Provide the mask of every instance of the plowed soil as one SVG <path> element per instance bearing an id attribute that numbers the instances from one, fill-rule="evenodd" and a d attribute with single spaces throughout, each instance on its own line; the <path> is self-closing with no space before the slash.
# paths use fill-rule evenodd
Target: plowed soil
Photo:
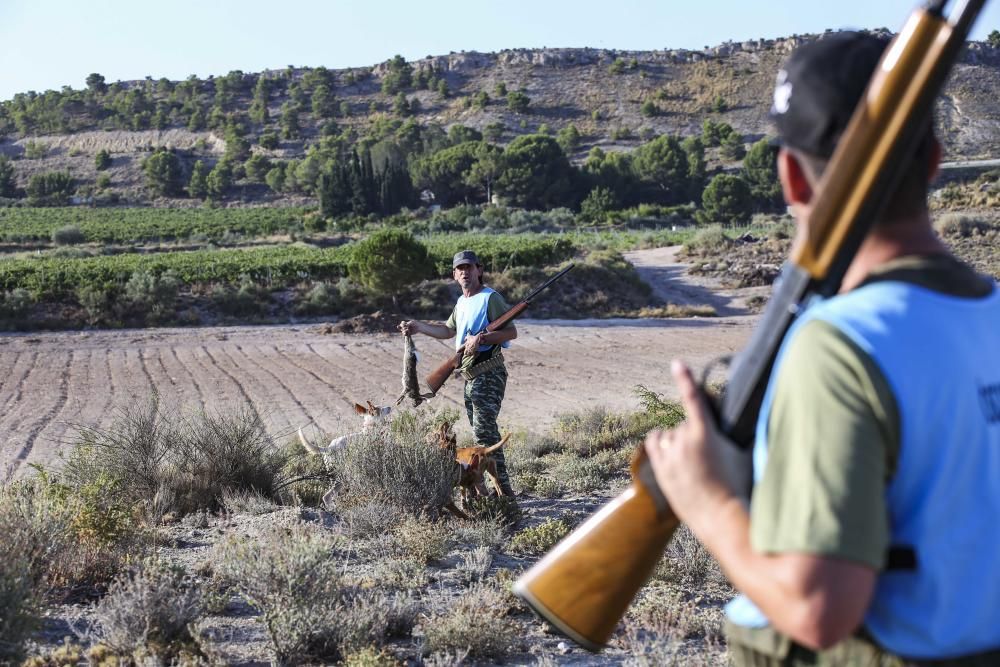
<path id="1" fill-rule="evenodd" d="M 300 325 L 95 331 L 1 335 L 0 345 L 0 479 L 14 477 L 30 462 L 52 462 L 71 442 L 75 425 L 108 426 L 118 408 L 147 398 L 155 389 L 168 405 L 184 409 L 223 410 L 248 401 L 278 436 L 289 437 L 299 426 L 307 426 L 307 433 L 334 435 L 357 430 L 353 402 L 393 403 L 401 390 L 402 340 L 396 333 L 341 334 L 329 325 Z M 668 396 L 675 394 L 667 370 L 670 358 L 679 357 L 699 368 L 718 357 L 733 353 L 744 344 L 757 317 L 745 313 L 742 291 L 718 290 L 708 278 L 691 279 L 675 259 L 675 247 L 629 253 L 642 276 L 666 302 L 712 304 L 723 317 L 707 318 L 622 320 L 519 320 L 519 336 L 507 354 L 510 379 L 500 418 L 501 427 L 543 429 L 559 414 L 600 406 L 613 410 L 630 410 L 639 407 L 631 389 L 640 384 Z M 453 343 L 420 336 L 415 340 L 421 353 L 421 377 L 450 355 Z M 461 380 L 450 380 L 429 405 L 463 407 Z"/>

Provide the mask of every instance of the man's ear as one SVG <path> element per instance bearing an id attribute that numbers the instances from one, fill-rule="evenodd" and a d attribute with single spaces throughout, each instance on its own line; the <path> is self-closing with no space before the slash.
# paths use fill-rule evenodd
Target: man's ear
<path id="1" fill-rule="evenodd" d="M 805 171 L 805 167 L 793 153 L 782 147 L 777 154 L 777 168 L 785 202 L 790 205 L 802 205 L 809 204 L 813 195 L 813 190 Z"/>

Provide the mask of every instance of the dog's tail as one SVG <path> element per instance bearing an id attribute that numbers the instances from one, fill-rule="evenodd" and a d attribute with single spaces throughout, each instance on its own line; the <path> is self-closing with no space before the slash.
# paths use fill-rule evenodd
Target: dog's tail
<path id="1" fill-rule="evenodd" d="M 497 443 L 485 449 L 485 454 L 489 454 L 501 448 L 510 438 L 510 433 L 504 435 L 501 440 Z"/>
<path id="2" fill-rule="evenodd" d="M 298 430 L 298 436 L 299 440 L 304 448 L 311 453 L 316 454 L 322 454 L 321 450 L 314 445 L 309 442 L 305 437 L 301 426 Z"/>

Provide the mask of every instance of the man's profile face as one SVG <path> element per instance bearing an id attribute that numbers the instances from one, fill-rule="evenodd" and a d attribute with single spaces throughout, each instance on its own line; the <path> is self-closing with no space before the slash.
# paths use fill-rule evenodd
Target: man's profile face
<path id="1" fill-rule="evenodd" d="M 472 264 L 462 264 L 454 268 L 453 277 L 463 289 L 475 289 L 481 284 L 482 270 L 479 266 Z"/>

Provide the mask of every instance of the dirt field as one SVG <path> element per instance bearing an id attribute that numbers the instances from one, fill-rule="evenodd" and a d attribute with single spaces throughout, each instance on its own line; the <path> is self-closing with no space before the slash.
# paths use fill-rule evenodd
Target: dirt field
<path id="1" fill-rule="evenodd" d="M 98 331 L 0 336 L 0 471 L 9 479 L 29 462 L 51 462 L 69 442 L 76 424 L 109 425 L 117 408 L 158 391 L 167 404 L 183 408 L 223 409 L 248 400 L 265 419 L 275 434 L 288 436 L 304 424 L 312 435 L 346 433 L 358 427 L 350 409 L 355 401 L 392 402 L 400 391 L 402 343 L 398 336 L 383 334 L 354 335 L 325 333 L 329 327 L 314 324 L 281 326 Z M 675 260 L 675 247 L 629 253 L 629 259 L 667 302 L 711 304 L 725 317 L 651 320 L 523 320 L 518 323 L 519 336 L 507 355 L 510 380 L 500 420 L 502 427 L 543 428 L 557 415 L 602 405 L 615 411 L 638 407 L 631 389 L 639 383 L 666 395 L 674 394 L 666 370 L 670 357 L 685 358 L 698 368 L 717 357 L 735 352 L 746 340 L 757 317 L 745 314 L 741 292 L 717 290 L 705 279 L 691 280 Z M 451 343 L 418 336 L 421 376 L 449 355 Z M 461 382 L 452 379 L 433 402 L 462 408 Z"/>

